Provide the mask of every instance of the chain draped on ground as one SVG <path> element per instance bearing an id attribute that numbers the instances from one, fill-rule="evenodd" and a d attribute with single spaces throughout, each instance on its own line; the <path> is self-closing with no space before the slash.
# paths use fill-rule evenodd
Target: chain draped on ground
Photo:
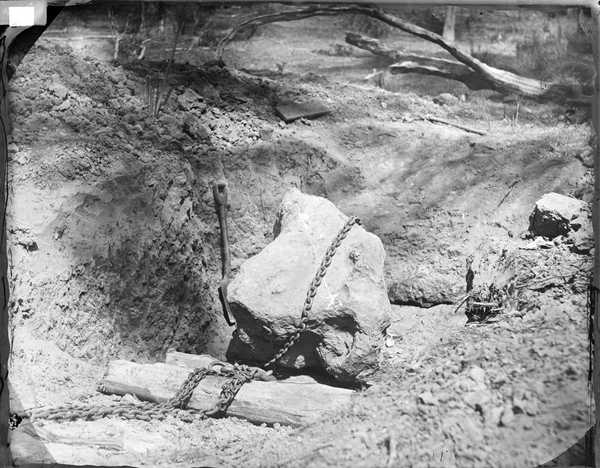
<path id="1" fill-rule="evenodd" d="M 258 369 L 238 364 L 223 366 L 216 365 L 211 369 L 200 368 L 192 370 L 173 398 L 158 404 L 149 402 L 135 403 L 119 403 L 108 405 L 84 405 L 68 404 L 51 408 L 39 408 L 25 412 L 25 416 L 33 420 L 57 420 L 66 421 L 99 419 L 110 416 L 117 416 L 124 419 L 155 420 L 163 420 L 169 415 L 175 416 L 185 421 L 190 421 L 196 418 L 216 417 L 224 414 L 243 385 L 254 379 Z M 353 226 L 361 223 L 358 218 L 352 217 L 347 220 L 330 245 L 309 287 L 302 311 L 300 325 L 274 357 L 265 364 L 265 368 L 270 367 L 288 352 L 308 327 L 313 301 L 337 250 Z M 217 403 L 211 409 L 199 410 L 188 408 L 188 404 L 197 385 L 208 375 L 229 377 L 222 387 Z"/>
<path id="2" fill-rule="evenodd" d="M 243 384 L 252 380 L 258 370 L 244 365 L 235 364 L 227 368 L 207 369 L 194 369 L 188 376 L 173 398 L 165 402 L 157 404 L 149 402 L 137 403 L 120 403 L 108 405 L 82 405 L 68 404 L 51 408 L 40 408 L 25 413 L 31 420 L 59 420 L 63 421 L 84 420 L 93 420 L 111 416 L 117 416 L 124 419 L 157 420 L 163 420 L 169 415 L 176 416 L 183 420 L 191 421 L 194 417 L 199 418 L 216 417 L 225 413 Z M 218 400 L 212 409 L 205 410 L 196 410 L 187 406 L 195 388 L 207 375 L 229 377 L 228 381 L 223 385 Z"/>

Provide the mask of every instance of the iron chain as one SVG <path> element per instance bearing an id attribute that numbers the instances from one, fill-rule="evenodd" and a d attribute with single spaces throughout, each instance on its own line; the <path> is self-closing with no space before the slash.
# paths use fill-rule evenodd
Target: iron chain
<path id="1" fill-rule="evenodd" d="M 203 418 L 219 416 L 225 413 L 242 386 L 253 379 L 257 370 L 244 365 L 235 364 L 219 370 L 195 369 L 190 373 L 174 397 L 167 401 L 159 404 L 147 402 L 139 403 L 118 403 L 110 405 L 86 405 L 68 404 L 51 408 L 34 409 L 24 414 L 33 420 L 58 420 L 63 421 L 86 420 L 94 420 L 112 416 L 120 417 L 124 419 L 153 420 L 163 420 L 169 415 L 175 416 L 185 421 L 190 421 L 195 417 Z M 197 385 L 208 375 L 213 375 L 229 377 L 228 381 L 223 385 L 218 400 L 213 408 L 208 410 L 198 410 L 186 407 Z"/>
<path id="2" fill-rule="evenodd" d="M 323 259 L 309 287 L 301 314 L 300 326 L 290 337 L 284 345 L 263 367 L 267 368 L 271 366 L 287 353 L 292 346 L 297 342 L 301 335 L 308 327 L 308 323 L 310 319 L 309 314 L 312 309 L 313 301 L 337 250 L 352 228 L 356 224 L 360 224 L 360 220 L 356 217 L 350 217 L 331 243 L 325 254 Z"/>

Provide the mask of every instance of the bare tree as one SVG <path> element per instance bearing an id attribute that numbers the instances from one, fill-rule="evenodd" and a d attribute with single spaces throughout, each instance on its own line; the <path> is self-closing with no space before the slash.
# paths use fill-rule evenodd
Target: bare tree
<path id="1" fill-rule="evenodd" d="M 449 43 L 455 42 L 455 35 L 456 13 L 456 6 L 446 6 L 446 13 L 444 22 L 443 33 L 442 35 L 443 39 Z"/>
<path id="2" fill-rule="evenodd" d="M 112 34 L 114 38 L 114 43 L 113 60 L 117 61 L 119 56 L 121 40 L 122 40 L 128 29 L 130 20 L 130 14 L 126 15 L 126 19 L 124 24 L 119 24 L 118 15 L 115 14 L 113 7 L 110 7 L 108 13 L 111 30 Z"/>

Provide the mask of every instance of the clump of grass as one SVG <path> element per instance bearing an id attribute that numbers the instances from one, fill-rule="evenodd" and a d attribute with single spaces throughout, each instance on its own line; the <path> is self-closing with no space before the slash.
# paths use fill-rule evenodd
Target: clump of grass
<path id="1" fill-rule="evenodd" d="M 475 263 L 471 256 L 467 261 L 467 295 L 463 301 L 465 305 L 465 313 L 469 322 L 486 322 L 494 318 L 503 312 L 515 309 L 517 302 L 516 276 L 512 269 L 507 261 L 507 253 L 505 249 L 498 258 L 490 261 L 490 257 L 478 259 Z"/>

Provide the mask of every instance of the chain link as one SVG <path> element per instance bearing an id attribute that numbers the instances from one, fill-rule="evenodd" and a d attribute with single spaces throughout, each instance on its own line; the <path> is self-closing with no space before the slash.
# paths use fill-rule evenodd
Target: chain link
<path id="1" fill-rule="evenodd" d="M 159 404 L 149 402 L 137 403 L 118 403 L 110 405 L 84 405 L 70 404 L 49 408 L 34 409 L 24 414 L 32 420 L 58 420 L 63 421 L 86 420 L 94 420 L 112 416 L 120 417 L 124 419 L 153 420 L 163 420 L 169 415 L 175 416 L 185 421 L 190 421 L 195 417 L 203 418 L 220 416 L 226 412 L 235 397 L 243 385 L 252 380 L 258 371 L 248 366 L 235 364 L 215 370 L 211 369 L 195 369 L 190 373 L 173 398 Z M 222 387 L 218 400 L 213 408 L 206 410 L 198 410 L 186 407 L 197 385 L 208 375 L 229 377 Z"/>
<path id="2" fill-rule="evenodd" d="M 308 327 L 308 323 L 310 319 L 309 314 L 312 309 L 313 301 L 330 265 L 337 250 L 352 228 L 356 224 L 360 224 L 360 220 L 356 217 L 350 217 L 331 243 L 325 254 L 323 259 L 309 287 L 301 314 L 300 326 L 290 337 L 284 345 L 264 366 L 265 369 L 271 366 L 287 353 L 292 346 L 297 342 L 301 335 Z"/>

